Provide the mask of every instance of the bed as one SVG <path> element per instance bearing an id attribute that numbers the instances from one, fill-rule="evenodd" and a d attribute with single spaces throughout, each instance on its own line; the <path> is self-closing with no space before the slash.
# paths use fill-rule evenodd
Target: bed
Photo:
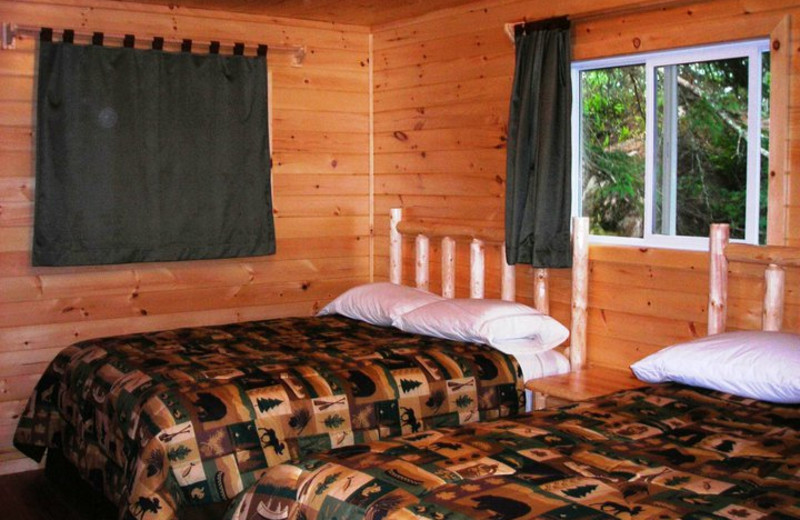
<path id="1" fill-rule="evenodd" d="M 800 518 L 800 335 L 780 333 L 784 266 L 800 266 L 800 249 L 727 245 L 727 228 L 716 226 L 712 232 L 708 337 L 667 348 L 634 364 L 635 374 L 656 384 L 525 416 L 430 430 L 394 439 L 344 447 L 302 458 L 267 470 L 261 479 L 238 497 L 225 520 L 266 519 L 471 519 L 507 520 L 540 518 L 743 519 Z M 728 260 L 767 263 L 763 321 L 765 332 L 741 331 L 724 333 Z"/>
<path id="2" fill-rule="evenodd" d="M 517 415 L 525 406 L 523 378 L 567 371 L 570 363 L 554 350 L 534 355 L 512 356 L 486 345 L 409 333 L 335 314 L 306 318 L 292 318 L 173 330 L 85 341 L 66 348 L 53 361 L 40 380 L 21 418 L 14 439 L 17 449 L 39 461 L 47 449 L 59 451 L 97 489 L 120 508 L 121 518 L 174 519 L 186 506 L 225 502 L 256 481 L 266 468 L 316 452 L 442 427 Z M 473 265 L 472 297 L 481 297 L 483 280 L 478 281 L 485 237 L 470 235 Z M 402 250 L 392 247 L 392 282 L 399 282 Z M 508 266 L 503 267 L 504 297 L 513 299 L 513 273 Z M 418 248 L 416 283 L 425 290 L 427 278 Z M 404 222 L 420 245 L 420 230 L 430 224 Z M 394 238 L 404 225 L 396 210 L 391 224 Z M 390 285 L 381 291 L 418 290 Z M 444 293 L 453 288 L 445 280 Z M 453 232 L 441 236 L 452 241 Z M 392 296 L 393 305 L 402 298 Z"/>
<path id="3" fill-rule="evenodd" d="M 227 520 L 267 519 L 400 518 L 510 520 L 514 519 L 683 518 L 797 518 L 800 514 L 796 495 L 800 492 L 800 413 L 796 407 L 782 407 L 733 398 L 729 395 L 684 386 L 668 385 L 624 392 L 598 400 L 532 414 L 521 419 L 492 421 L 454 428 L 438 429 L 393 440 L 339 448 L 270 469 L 233 507 Z"/>

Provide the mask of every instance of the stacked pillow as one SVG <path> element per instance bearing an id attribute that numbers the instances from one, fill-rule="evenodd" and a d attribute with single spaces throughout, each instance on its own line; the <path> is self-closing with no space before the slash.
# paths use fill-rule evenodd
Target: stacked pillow
<path id="1" fill-rule="evenodd" d="M 565 341 L 569 335 L 569 330 L 556 320 L 532 308 L 520 303 L 486 299 L 445 299 L 426 291 L 389 283 L 373 283 L 354 288 L 341 295 L 320 311 L 319 315 L 338 314 L 383 326 L 392 325 L 407 332 L 460 341 L 488 344 L 507 354 L 518 356 L 550 350 Z"/>
<path id="2" fill-rule="evenodd" d="M 412 311 L 421 306 L 445 299 L 432 293 L 409 287 L 386 282 L 378 282 L 355 287 L 347 291 L 332 301 L 319 312 L 318 316 L 337 314 L 380 326 L 391 326 L 393 322 L 404 314 Z"/>

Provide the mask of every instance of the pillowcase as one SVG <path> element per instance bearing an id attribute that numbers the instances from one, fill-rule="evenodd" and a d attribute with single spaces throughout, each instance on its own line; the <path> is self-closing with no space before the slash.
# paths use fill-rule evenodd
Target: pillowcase
<path id="1" fill-rule="evenodd" d="M 403 315 L 394 322 L 394 326 L 408 332 L 455 340 L 488 344 L 507 354 L 522 355 L 545 351 L 554 348 L 567 339 L 569 335 L 568 329 L 554 319 L 520 303 L 486 299 L 449 299 L 435 302 L 416 309 Z"/>
<path id="2" fill-rule="evenodd" d="M 317 315 L 321 316 L 333 314 L 338 314 L 381 326 L 390 326 L 396 318 L 421 306 L 444 299 L 432 293 L 414 288 L 386 282 L 377 282 L 354 287 L 341 295 L 324 307 Z"/>
<path id="3" fill-rule="evenodd" d="M 665 348 L 631 365 L 634 374 L 642 381 L 653 383 L 672 381 L 746 397 L 778 403 L 800 403 L 800 335 L 787 333 L 756 331 L 740 331 L 714 335 Z"/>

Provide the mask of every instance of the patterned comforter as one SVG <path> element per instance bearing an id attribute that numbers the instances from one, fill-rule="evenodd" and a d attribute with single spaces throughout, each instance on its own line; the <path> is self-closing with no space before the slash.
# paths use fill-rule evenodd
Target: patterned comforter
<path id="1" fill-rule="evenodd" d="M 14 442 L 20 450 L 39 461 L 46 448 L 59 448 L 86 478 L 120 506 L 121 517 L 141 519 L 172 519 L 182 505 L 226 501 L 254 482 L 267 467 L 314 452 L 440 427 L 516 415 L 524 399 L 517 361 L 489 347 L 413 335 L 336 316 L 316 318 L 294 318 L 158 332 L 87 341 L 68 347 L 57 356 L 40 380 L 19 423 Z"/>
<path id="2" fill-rule="evenodd" d="M 228 519 L 437 519 L 590 519 L 613 518 L 636 519 L 800 519 L 800 407 L 773 405 L 675 385 L 665 385 L 616 394 L 599 400 L 522 417 L 411 434 L 398 439 L 340 448 L 269 469 L 257 484 L 240 496 L 228 512 Z"/>

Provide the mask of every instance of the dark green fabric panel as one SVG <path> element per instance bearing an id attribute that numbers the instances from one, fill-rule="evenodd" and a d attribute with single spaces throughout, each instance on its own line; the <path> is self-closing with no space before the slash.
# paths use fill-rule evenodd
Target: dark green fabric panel
<path id="1" fill-rule="evenodd" d="M 264 57 L 200 55 L 40 42 L 37 129 L 37 175 L 33 254 L 33 265 L 76 265 L 199 259 L 267 255 L 276 251 L 272 214 L 268 141 L 266 62 Z"/>
<path id="2" fill-rule="evenodd" d="M 570 72 L 570 34 L 568 29 L 541 29 L 518 35 L 516 39 L 516 66 L 509 113 L 507 163 L 506 210 L 505 214 L 507 259 L 510 264 L 524 263 L 539 267 L 571 267 L 570 228 L 571 204 L 571 108 L 572 98 Z"/>

